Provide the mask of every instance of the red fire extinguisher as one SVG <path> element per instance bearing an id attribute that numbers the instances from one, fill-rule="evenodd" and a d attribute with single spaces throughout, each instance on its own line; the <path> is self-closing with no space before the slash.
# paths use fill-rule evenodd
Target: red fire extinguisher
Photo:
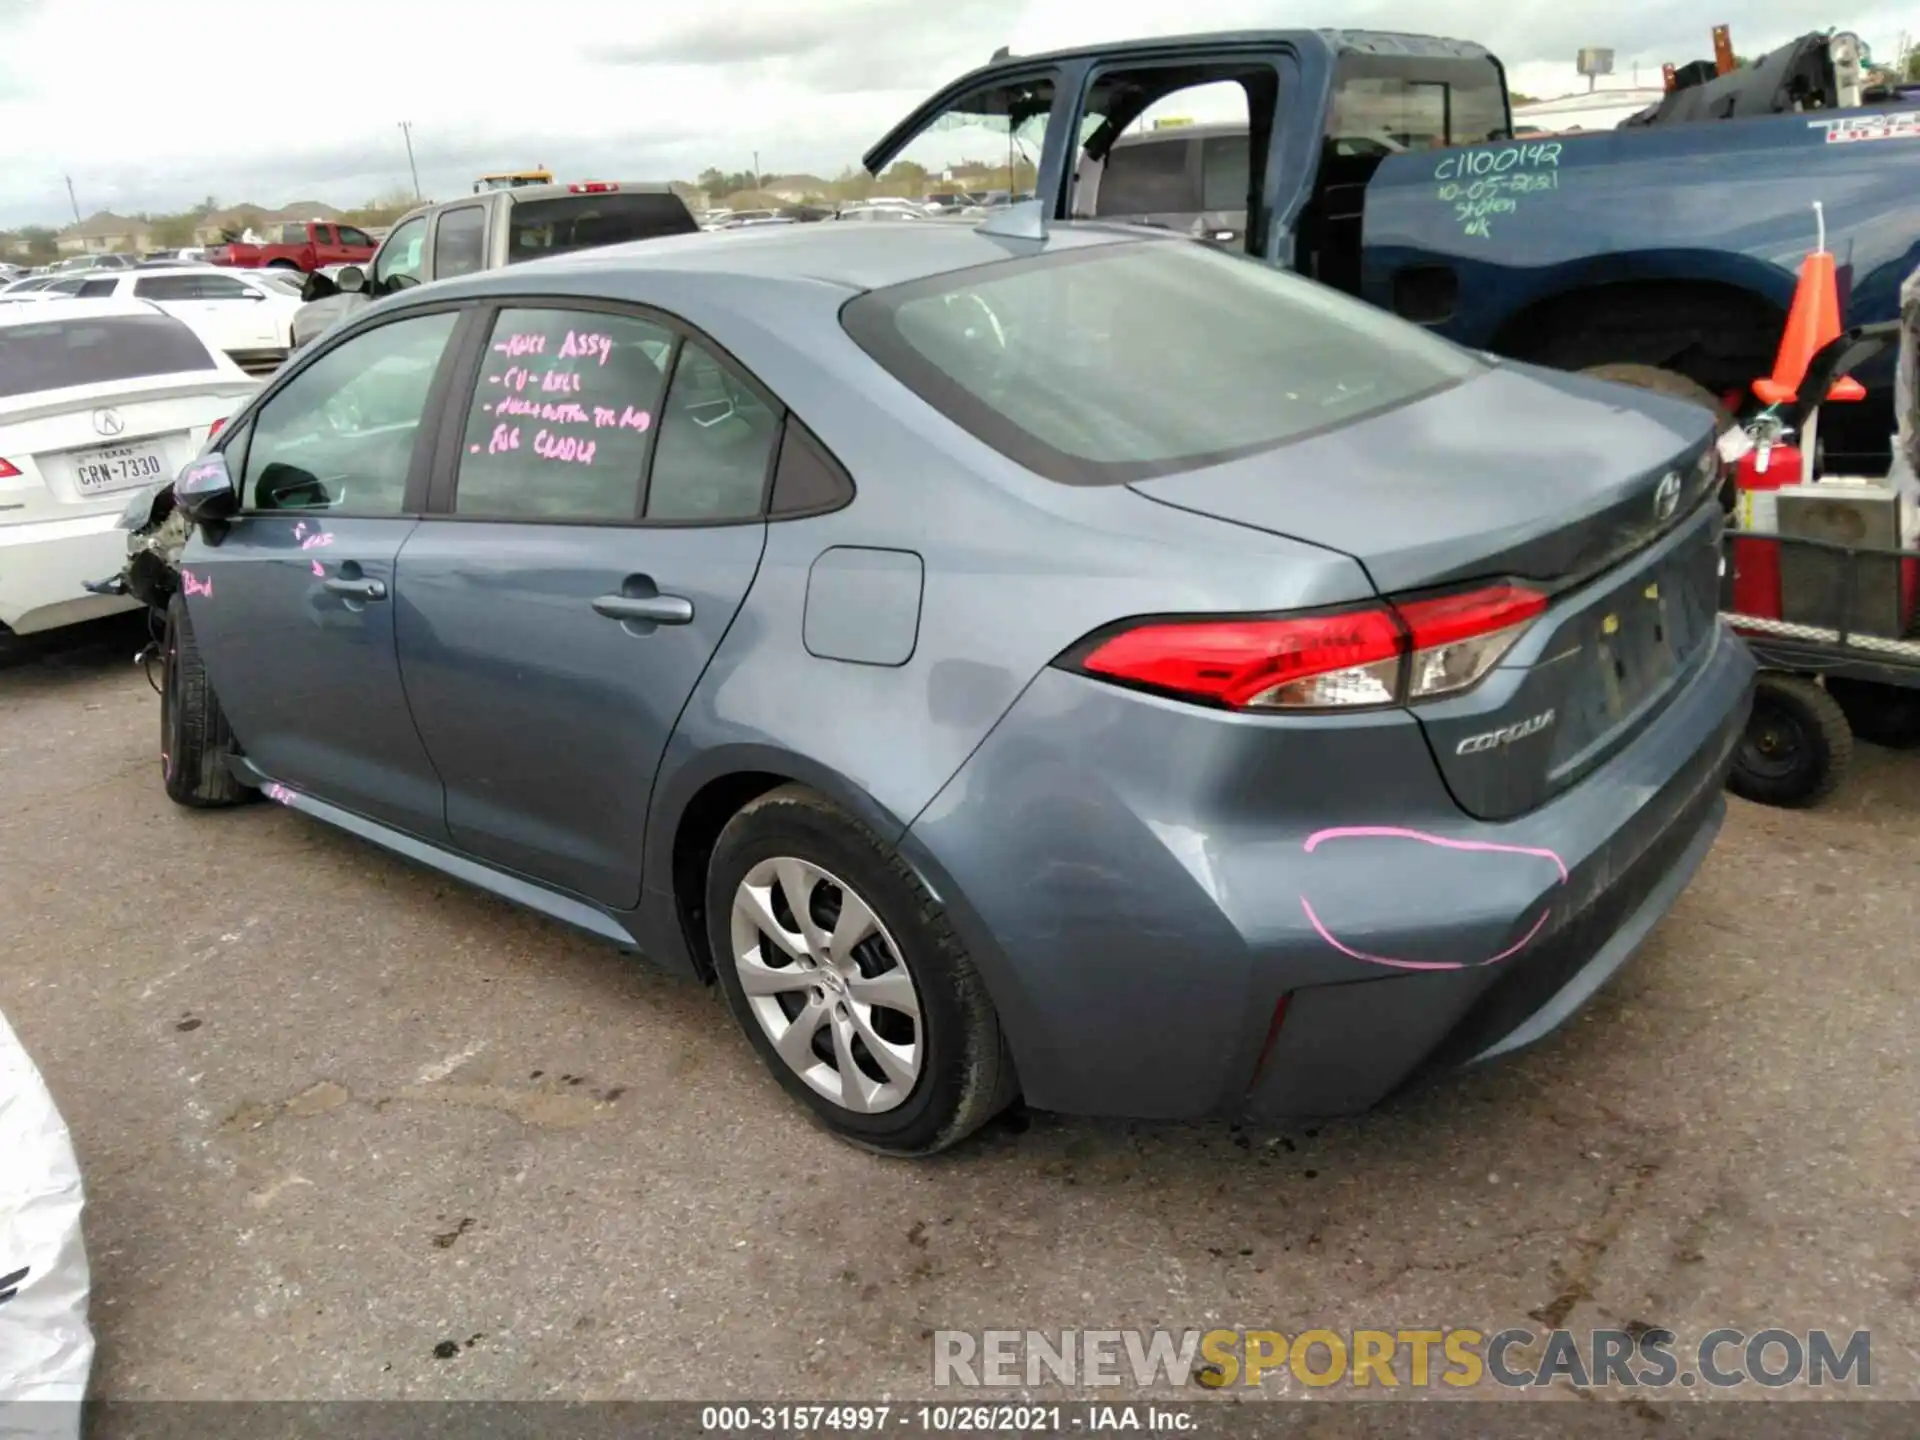
<path id="1" fill-rule="evenodd" d="M 1739 459 L 1736 475 L 1736 525 L 1739 530 L 1778 534 L 1778 504 L 1773 492 L 1802 482 L 1802 456 L 1795 445 L 1762 440 Z M 1736 615 L 1778 620 L 1782 617 L 1779 544 L 1772 540 L 1735 537 L 1732 547 L 1734 572 L 1732 609 Z"/>

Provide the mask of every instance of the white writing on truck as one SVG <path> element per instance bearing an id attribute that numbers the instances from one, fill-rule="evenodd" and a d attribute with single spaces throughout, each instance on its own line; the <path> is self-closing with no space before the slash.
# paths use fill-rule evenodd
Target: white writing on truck
<path id="1" fill-rule="evenodd" d="M 1490 237 L 1492 217 L 1516 213 L 1521 196 L 1559 190 L 1558 165 L 1563 146 L 1557 141 L 1540 141 L 1460 151 L 1445 156 L 1436 164 L 1437 198 L 1454 207 L 1455 217 L 1467 236 Z"/>
<path id="2" fill-rule="evenodd" d="M 1920 111 L 1900 112 L 1849 116 L 1844 118 L 1809 122 L 1809 128 L 1825 130 L 1824 142 L 1830 144 L 1901 138 L 1920 138 Z"/>

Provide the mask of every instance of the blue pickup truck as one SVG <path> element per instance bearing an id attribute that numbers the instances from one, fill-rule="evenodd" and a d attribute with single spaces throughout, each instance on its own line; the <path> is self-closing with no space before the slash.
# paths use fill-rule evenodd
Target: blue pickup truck
<path id="1" fill-rule="evenodd" d="M 1474 347 L 1561 369 L 1590 370 L 1725 407 L 1771 369 L 1802 258 L 1816 241 L 1814 202 L 1821 202 L 1849 324 L 1894 318 L 1900 282 L 1920 264 L 1920 112 L 1896 94 L 1880 105 L 1754 114 L 1753 94 L 1720 106 L 1698 105 L 1694 123 L 1643 123 L 1587 134 L 1514 137 L 1504 68 L 1478 45 L 1430 37 L 1351 31 L 1258 31 L 1132 41 L 1032 56 L 1001 55 L 935 94 L 863 157 L 875 175 L 910 148 L 955 143 L 945 132 L 988 127 L 1036 167 L 1036 194 L 1054 217 L 1094 216 L 1168 225 L 1291 267 Z M 1892 427 L 1890 366 L 1862 374 L 1870 399 L 1822 419 L 1831 459 L 1885 457 Z M 1142 117 L 1183 108 L 1183 94 L 1228 85 L 1244 92 L 1246 124 L 1151 131 Z M 1822 105 L 1818 85 L 1796 79 L 1778 105 Z"/>

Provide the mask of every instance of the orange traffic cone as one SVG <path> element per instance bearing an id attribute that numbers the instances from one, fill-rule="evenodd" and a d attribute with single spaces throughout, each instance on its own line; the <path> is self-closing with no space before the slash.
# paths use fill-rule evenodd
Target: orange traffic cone
<path id="1" fill-rule="evenodd" d="M 1785 331 L 1772 374 L 1753 383 L 1754 392 L 1765 404 L 1776 405 L 1794 402 L 1813 355 L 1842 334 L 1834 256 L 1824 247 L 1824 232 L 1817 249 L 1807 255 L 1802 266 Z M 1850 376 L 1836 380 L 1825 399 L 1832 401 L 1858 401 L 1865 398 L 1865 388 Z"/>

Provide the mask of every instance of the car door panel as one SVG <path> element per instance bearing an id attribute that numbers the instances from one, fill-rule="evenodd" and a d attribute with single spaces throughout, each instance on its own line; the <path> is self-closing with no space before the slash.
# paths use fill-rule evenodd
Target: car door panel
<path id="1" fill-rule="evenodd" d="M 780 417 L 770 399 L 722 376 L 720 366 L 663 320 L 615 306 L 554 300 L 536 309 L 503 308 L 457 389 L 471 400 L 443 423 L 432 510 L 406 548 L 398 633 L 401 668 L 417 724 L 446 788 L 449 834 L 472 856 L 619 910 L 637 905 L 642 887 L 644 824 L 658 766 L 679 715 L 739 611 L 757 572 L 765 537 L 764 498 Z M 656 502 L 673 523 L 647 524 L 646 508 Z"/>
<path id="2" fill-rule="evenodd" d="M 250 760 L 275 781 L 428 840 L 446 841 L 444 793 L 412 719 L 399 675 L 394 615 L 400 596 L 401 550 L 417 527 L 429 469 L 439 394 L 443 393 L 460 312 L 444 310 L 396 318 L 319 353 L 261 406 L 226 450 L 241 484 L 243 510 L 216 539 L 197 534 L 183 555 L 189 608 L 214 688 Z"/>
<path id="3" fill-rule="evenodd" d="M 660 758 L 681 710 L 736 616 L 759 565 L 765 526 L 753 523 L 706 530 L 496 523 L 428 518 L 406 546 L 404 600 L 397 613 L 399 654 L 416 724 L 446 788 L 446 820 L 452 842 L 471 855 L 616 909 L 638 903 L 646 812 Z M 595 602 L 622 596 L 692 613 L 684 624 L 602 614 Z"/>

